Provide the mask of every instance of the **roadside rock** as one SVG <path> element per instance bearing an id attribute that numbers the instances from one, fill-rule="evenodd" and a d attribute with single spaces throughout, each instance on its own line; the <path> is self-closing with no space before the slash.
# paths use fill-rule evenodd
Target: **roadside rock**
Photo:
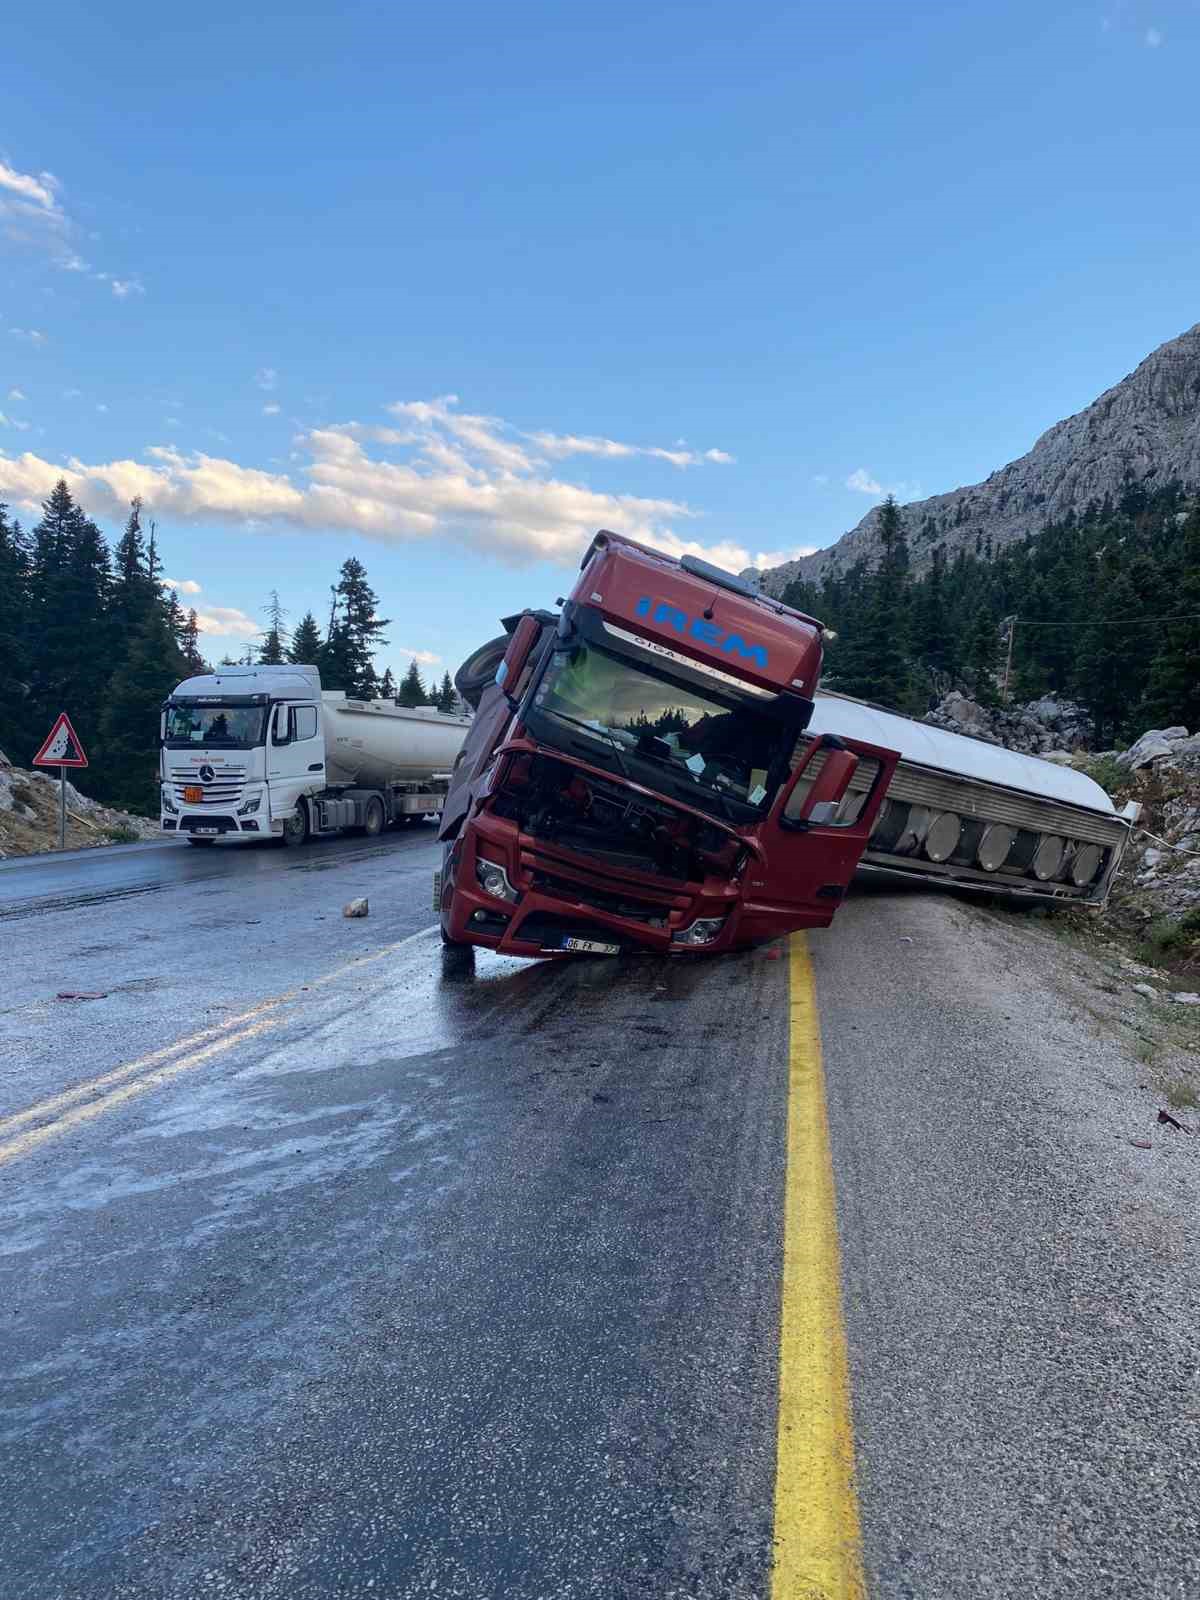
<path id="1" fill-rule="evenodd" d="M 1139 770 L 1155 761 L 1174 756 L 1188 738 L 1188 730 L 1180 725 L 1162 730 L 1148 730 L 1126 751 L 1117 755 L 1115 759 L 1118 765 L 1135 770 Z"/>
<path id="2" fill-rule="evenodd" d="M 343 908 L 343 917 L 348 918 L 363 918 L 369 915 L 369 903 L 367 897 L 359 897 L 348 902 Z"/>
<path id="3" fill-rule="evenodd" d="M 1049 694 L 1024 705 L 986 708 L 957 691 L 952 691 L 923 719 L 929 724 L 982 739 L 1022 753 L 1039 755 L 1063 765 L 1070 764 L 1075 753 L 1089 749 L 1094 737 L 1094 725 L 1085 708 L 1074 702 Z"/>

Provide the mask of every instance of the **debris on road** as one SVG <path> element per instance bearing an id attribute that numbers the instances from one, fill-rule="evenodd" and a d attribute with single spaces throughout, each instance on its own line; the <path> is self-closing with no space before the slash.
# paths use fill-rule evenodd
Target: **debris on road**
<path id="1" fill-rule="evenodd" d="M 1132 1139 L 1128 1142 L 1135 1148 L 1146 1150 L 1150 1150 L 1154 1147 L 1152 1141 L 1148 1139 Z"/>
<path id="2" fill-rule="evenodd" d="M 56 999 L 62 1001 L 81 1001 L 101 999 L 107 997 L 107 991 L 59 991 L 56 995 Z"/>
<path id="3" fill-rule="evenodd" d="M 348 902 L 343 908 L 343 917 L 348 918 L 363 918 L 369 914 L 369 903 L 367 897 L 359 897 Z"/>
<path id="4" fill-rule="evenodd" d="M 1160 1124 L 1166 1124 L 1177 1130 L 1191 1135 L 1192 1129 L 1184 1125 L 1168 1112 L 1160 1108 L 1157 1119 Z"/>

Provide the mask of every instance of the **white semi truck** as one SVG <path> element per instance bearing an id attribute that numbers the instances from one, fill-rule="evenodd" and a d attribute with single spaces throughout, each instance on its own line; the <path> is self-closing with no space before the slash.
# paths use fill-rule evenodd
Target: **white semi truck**
<path id="1" fill-rule="evenodd" d="M 441 812 L 449 776 L 470 725 L 470 718 L 423 708 L 402 708 L 389 701 L 362 701 L 322 688 L 318 668 L 307 665 L 227 667 L 182 681 L 162 705 L 160 732 L 161 827 L 164 834 L 184 836 L 190 845 L 210 845 L 222 838 L 273 836 L 295 847 L 316 836 L 357 830 L 374 837 L 387 825 Z"/>

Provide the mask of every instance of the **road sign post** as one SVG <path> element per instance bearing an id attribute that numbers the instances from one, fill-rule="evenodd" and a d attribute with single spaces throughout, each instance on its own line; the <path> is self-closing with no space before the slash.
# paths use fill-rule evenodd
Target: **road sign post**
<path id="1" fill-rule="evenodd" d="M 88 767 L 88 759 L 66 713 L 62 711 L 33 761 L 33 765 L 59 768 L 60 793 L 59 798 L 59 849 L 66 850 L 66 773 L 68 768 L 79 769 Z"/>

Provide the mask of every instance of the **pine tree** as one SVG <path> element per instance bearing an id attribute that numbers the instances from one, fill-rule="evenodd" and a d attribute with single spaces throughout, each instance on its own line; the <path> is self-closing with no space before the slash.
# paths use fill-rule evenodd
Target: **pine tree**
<path id="1" fill-rule="evenodd" d="M 76 504 L 64 479 L 59 481 L 43 508 L 43 516 L 33 530 L 33 552 L 30 576 L 30 636 L 36 647 L 31 659 L 31 716 L 35 724 L 45 723 L 47 731 L 60 710 L 68 710 L 85 746 L 95 742 L 104 689 L 105 644 L 111 581 L 109 551 L 100 531 Z"/>
<path id="2" fill-rule="evenodd" d="M 434 703 L 439 711 L 445 713 L 452 713 L 455 709 L 457 702 L 457 694 L 452 680 L 448 671 L 443 674 L 442 682 Z"/>
<path id="3" fill-rule="evenodd" d="M 341 615 L 333 627 L 328 643 L 332 644 L 335 631 L 342 636 L 331 653 L 331 663 L 347 681 L 336 685 L 357 698 L 371 698 L 369 691 L 375 687 L 372 659 L 375 650 L 387 642 L 381 635 L 389 620 L 376 616 L 378 600 L 367 581 L 365 568 L 356 558 L 350 557 L 342 564 L 334 598 Z"/>
<path id="4" fill-rule="evenodd" d="M 9 520 L 6 506 L 0 503 L 0 680 L 10 688 L 0 696 L 0 747 L 15 760 L 37 735 L 30 718 L 31 666 L 29 627 L 29 562 L 26 544 L 19 522 Z"/>
<path id="5" fill-rule="evenodd" d="M 830 665 L 836 676 L 836 687 L 843 692 L 901 710 L 910 703 L 911 682 L 907 651 L 908 595 L 906 587 L 909 555 L 900 514 L 894 498 L 889 495 L 881 510 L 878 528 L 882 551 L 878 570 L 872 574 L 853 574 L 865 590 L 865 603 L 857 625 L 836 654 L 831 654 Z"/>
<path id="6" fill-rule="evenodd" d="M 1142 720 L 1158 726 L 1185 725 L 1193 732 L 1200 731 L 1200 503 L 1195 504 L 1183 524 L 1181 544 L 1176 561 L 1178 576 L 1167 612 L 1181 619 L 1157 626 L 1159 645 L 1154 653 L 1142 710 Z M 1144 646 L 1145 636 L 1138 634 L 1139 644 Z"/>
<path id="7" fill-rule="evenodd" d="M 277 589 L 271 589 L 265 610 L 269 624 L 259 654 L 259 664 L 281 665 L 286 659 L 286 630 L 284 626 L 284 619 L 287 613 L 280 601 Z"/>
<path id="8" fill-rule="evenodd" d="M 295 664 L 318 665 L 322 648 L 322 640 L 317 622 L 312 612 L 308 610 L 303 617 L 294 632 L 286 654 L 287 661 Z"/>
<path id="9" fill-rule="evenodd" d="M 106 798 L 136 812 L 153 815 L 158 805 L 158 726 L 157 707 L 187 672 L 186 662 L 161 610 L 150 611 L 132 642 L 126 659 L 109 684 L 98 737 L 107 775 Z"/>
<path id="10" fill-rule="evenodd" d="M 416 707 L 426 705 L 428 700 L 417 662 L 414 658 L 410 664 L 401 682 L 397 700 L 399 705 L 407 707 Z"/>
<path id="11" fill-rule="evenodd" d="M 199 621 L 197 611 L 193 608 L 188 611 L 180 643 L 180 647 L 190 675 L 199 675 L 209 672 L 210 668 L 199 647 Z"/>
<path id="12" fill-rule="evenodd" d="M 385 670 L 379 683 L 378 698 L 389 701 L 395 701 L 397 691 L 395 683 L 390 667 Z"/>

